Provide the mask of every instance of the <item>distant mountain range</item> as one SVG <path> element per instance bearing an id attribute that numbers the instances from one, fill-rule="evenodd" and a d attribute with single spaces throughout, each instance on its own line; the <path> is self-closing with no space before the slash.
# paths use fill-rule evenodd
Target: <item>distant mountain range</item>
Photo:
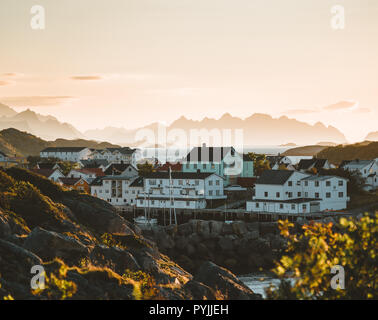
<path id="1" fill-rule="evenodd" d="M 314 125 L 309 124 L 283 116 L 277 119 L 273 118 L 269 115 L 265 114 L 254 114 L 244 120 L 226 113 L 218 120 L 209 118 L 205 118 L 200 121 L 191 120 L 184 117 L 179 118 L 166 128 L 167 130 L 178 129 L 186 130 L 188 138 L 190 129 L 205 129 L 209 130 L 216 129 L 232 129 L 230 130 L 243 129 L 244 145 L 276 145 L 285 144 L 288 140 L 298 145 L 315 144 L 319 141 L 333 141 L 337 143 L 346 143 L 346 138 L 339 130 L 331 126 L 326 127 L 323 123 L 318 122 Z M 130 144 L 135 143 L 135 136 L 137 131 L 143 129 L 151 129 L 157 132 L 158 123 L 154 123 L 148 126 L 133 130 L 129 130 L 121 128 L 108 127 L 104 129 L 96 130 L 89 130 L 84 133 L 88 138 L 106 140 L 121 144 Z"/>
<path id="2" fill-rule="evenodd" d="M 274 118 L 269 115 L 257 113 L 252 115 L 244 120 L 226 113 L 219 119 L 205 118 L 199 121 L 187 119 L 183 116 L 176 120 L 170 125 L 166 127 L 167 131 L 174 129 L 182 129 L 190 136 L 189 132 L 193 129 L 201 130 L 205 129 L 209 130 L 216 129 L 230 129 L 233 131 L 239 129 L 243 129 L 244 142 L 244 146 L 259 145 L 279 145 L 287 143 L 287 141 L 297 145 L 314 145 L 320 141 L 332 141 L 337 144 L 346 143 L 346 138 L 339 130 L 331 126 L 326 126 L 320 122 L 313 125 L 283 116 L 279 118 Z M 27 132 L 40 137 L 45 140 L 54 140 L 58 138 L 69 139 L 91 139 L 136 147 L 143 141 L 136 141 L 135 137 L 138 130 L 149 129 L 157 133 L 159 124 L 155 123 L 136 129 L 131 130 L 123 128 L 108 127 L 103 129 L 88 130 L 83 134 L 68 123 L 62 123 L 52 116 L 44 116 L 29 110 L 18 113 L 4 104 L 0 104 L 0 130 L 8 128 L 13 128 Z"/>
<path id="3" fill-rule="evenodd" d="M 55 117 L 49 116 L 44 116 L 36 113 L 28 109 L 28 110 L 18 113 L 6 105 L 0 103 L 0 130 L 9 128 L 13 128 L 33 134 L 47 140 L 52 140 L 57 138 L 72 139 L 85 138 L 83 134 L 81 133 L 71 125 L 67 123 L 60 123 Z"/>
<path id="4" fill-rule="evenodd" d="M 374 132 L 372 132 L 367 135 L 365 139 L 365 140 L 372 141 L 378 141 L 378 131 Z"/>
<path id="5" fill-rule="evenodd" d="M 79 139 L 74 140 L 58 139 L 54 141 L 46 141 L 29 133 L 20 131 L 14 128 L 11 128 L 0 131 L 0 150 L 9 156 L 39 156 L 40 151 L 48 147 L 86 147 L 100 149 L 110 147 L 119 147 L 118 145 L 110 144 L 112 143 L 102 142 L 100 143 L 95 141 Z"/>

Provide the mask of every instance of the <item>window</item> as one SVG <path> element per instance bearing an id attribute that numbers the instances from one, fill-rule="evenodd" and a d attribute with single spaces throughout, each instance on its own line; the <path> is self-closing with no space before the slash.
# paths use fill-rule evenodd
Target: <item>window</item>
<path id="1" fill-rule="evenodd" d="M 326 185 L 327 187 L 331 186 L 331 182 L 330 181 L 326 181 Z"/>
<path id="2" fill-rule="evenodd" d="M 280 209 L 283 209 L 284 205 L 282 204 L 280 204 Z"/>
<path id="3" fill-rule="evenodd" d="M 341 180 L 338 181 L 338 186 L 343 186 L 343 181 Z"/>
<path id="4" fill-rule="evenodd" d="M 264 192 L 264 197 L 268 197 L 268 192 Z"/>
<path id="5" fill-rule="evenodd" d="M 150 185 L 156 185 L 156 180 L 152 179 L 150 179 L 149 182 Z"/>
<path id="6" fill-rule="evenodd" d="M 220 195 L 220 191 L 218 190 L 216 190 L 216 195 L 219 196 Z"/>
<path id="7" fill-rule="evenodd" d="M 342 198 L 343 196 L 343 192 L 339 192 L 338 194 L 339 198 Z"/>
<path id="8" fill-rule="evenodd" d="M 288 185 L 288 186 L 292 186 L 293 185 L 291 180 L 290 182 L 289 180 Z"/>
<path id="9" fill-rule="evenodd" d="M 220 181 L 218 180 L 216 180 L 216 185 L 219 186 L 220 185 Z"/>
<path id="10" fill-rule="evenodd" d="M 213 191 L 211 190 L 209 190 L 209 195 L 212 196 L 213 195 Z"/>
<path id="11" fill-rule="evenodd" d="M 199 180 L 195 180 L 195 185 L 198 186 L 199 184 Z"/>
<path id="12" fill-rule="evenodd" d="M 187 207 L 190 206 L 190 201 L 186 201 L 186 205 Z"/>
<path id="13" fill-rule="evenodd" d="M 309 197 L 308 196 L 308 192 L 305 192 L 305 198 Z"/>
<path id="14" fill-rule="evenodd" d="M 276 197 L 279 198 L 280 198 L 280 193 L 278 192 L 276 192 Z"/>
<path id="15" fill-rule="evenodd" d="M 195 164 L 193 165 L 194 169 L 197 169 L 197 164 Z"/>
<path id="16" fill-rule="evenodd" d="M 259 203 L 256 203 L 255 206 L 257 208 L 259 208 Z"/>
<path id="17" fill-rule="evenodd" d="M 178 183 L 179 185 L 183 185 L 183 181 L 181 180 L 179 180 Z"/>
<path id="18" fill-rule="evenodd" d="M 308 181 L 305 181 L 304 184 L 306 186 L 308 186 Z"/>
<path id="19" fill-rule="evenodd" d="M 296 205 L 294 204 L 292 204 L 291 207 L 292 210 L 295 210 Z"/>
<path id="20" fill-rule="evenodd" d="M 301 182 L 299 181 L 297 181 L 297 186 L 300 186 L 301 184 Z"/>
<path id="21" fill-rule="evenodd" d="M 319 181 L 315 181 L 315 187 L 319 187 L 320 183 L 319 185 Z"/>
<path id="22" fill-rule="evenodd" d="M 186 166 L 187 169 L 189 169 L 189 163 L 187 163 Z"/>
<path id="23" fill-rule="evenodd" d="M 151 204 L 154 205 L 154 200 L 151 200 Z"/>
<path id="24" fill-rule="evenodd" d="M 288 192 L 288 198 L 292 198 L 292 192 Z"/>
<path id="25" fill-rule="evenodd" d="M 306 211 L 307 207 L 304 203 L 302 206 L 302 211 Z"/>
<path id="26" fill-rule="evenodd" d="M 297 195 L 299 197 L 301 197 L 301 192 L 298 192 Z"/>
<path id="27" fill-rule="evenodd" d="M 319 198 L 319 193 L 315 193 L 315 198 Z"/>
<path id="28" fill-rule="evenodd" d="M 203 169 L 206 169 L 206 164 L 204 164 L 202 165 Z"/>
<path id="29" fill-rule="evenodd" d="M 213 185 L 213 181 L 211 180 L 209 180 L 209 186 L 212 186 Z"/>
<path id="30" fill-rule="evenodd" d="M 331 193 L 329 192 L 326 193 L 326 198 L 331 198 Z"/>

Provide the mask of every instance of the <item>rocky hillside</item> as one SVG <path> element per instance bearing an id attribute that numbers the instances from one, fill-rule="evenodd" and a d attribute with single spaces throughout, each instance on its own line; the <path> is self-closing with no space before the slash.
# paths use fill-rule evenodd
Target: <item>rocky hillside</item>
<path id="1" fill-rule="evenodd" d="M 54 141 L 46 141 L 38 137 L 33 135 L 26 132 L 23 132 L 13 128 L 11 128 L 0 131 L 0 150 L 6 154 L 12 156 L 16 155 L 19 156 L 39 156 L 40 151 L 47 147 L 80 147 L 85 146 L 91 148 L 97 148 L 99 149 L 109 147 L 119 147 L 118 145 L 114 145 L 106 142 L 98 142 L 90 140 L 78 139 L 74 140 L 58 139 Z"/>
<path id="2" fill-rule="evenodd" d="M 341 145 L 334 147 L 328 147 L 319 152 L 316 156 L 322 159 L 327 159 L 333 163 L 339 164 L 344 160 L 352 160 L 356 159 L 367 160 L 378 158 L 378 142 L 372 142 L 367 141 L 363 142 L 349 145 Z"/>
<path id="3" fill-rule="evenodd" d="M 326 146 L 314 145 L 310 146 L 308 146 L 298 147 L 292 148 L 282 153 L 282 155 L 287 156 L 313 156 L 325 149 L 327 148 Z"/>
<path id="4" fill-rule="evenodd" d="M 186 271 L 168 257 L 160 252 L 154 242 L 143 237 L 139 229 L 119 216 L 109 204 L 99 199 L 73 191 L 67 191 L 46 179 L 19 168 L 13 168 L 0 172 L 0 299 L 168 299 L 253 299 L 260 298 L 238 280 L 231 272 L 205 260 L 194 275 Z M 31 290 L 30 283 L 32 277 L 31 268 L 36 265 L 42 265 L 46 272 L 46 289 Z"/>

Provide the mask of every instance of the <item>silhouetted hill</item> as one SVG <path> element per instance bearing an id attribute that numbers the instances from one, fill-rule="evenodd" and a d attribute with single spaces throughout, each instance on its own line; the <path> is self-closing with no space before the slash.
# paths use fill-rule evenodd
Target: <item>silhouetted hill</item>
<path id="1" fill-rule="evenodd" d="M 321 151 L 326 148 L 326 146 L 312 145 L 311 146 L 307 146 L 292 148 L 282 153 L 282 155 L 289 156 L 313 156 L 320 152 Z"/>
<path id="2" fill-rule="evenodd" d="M 46 141 L 38 137 L 33 135 L 26 132 L 23 132 L 13 128 L 10 128 L 0 131 L 0 151 L 1 151 L 11 156 L 15 155 L 20 156 L 30 156 L 28 155 L 38 156 L 41 150 L 47 147 L 72 147 L 87 146 L 85 147 L 100 149 L 110 147 L 118 147 L 120 146 L 105 142 L 98 142 L 90 140 L 79 139 L 75 140 L 59 139 L 52 141 Z"/>
<path id="3" fill-rule="evenodd" d="M 312 125 L 284 116 L 277 119 L 265 114 L 254 114 L 244 120 L 226 113 L 219 119 L 204 118 L 202 121 L 191 120 L 182 116 L 165 129 L 169 130 L 176 129 L 181 129 L 186 131 L 188 138 L 190 135 L 190 130 L 219 129 L 243 130 L 244 141 L 244 145 L 278 145 L 287 143 L 288 140 L 298 145 L 315 144 L 319 141 L 334 141 L 338 143 L 346 143 L 345 136 L 337 129 L 331 126 L 326 127 L 325 125 L 319 122 L 314 125 Z M 101 137 L 106 140 L 121 144 L 134 144 L 136 141 L 135 137 L 138 130 L 145 129 L 151 129 L 157 132 L 158 123 L 154 123 L 145 127 L 133 130 L 129 130 L 121 128 L 114 128 L 110 127 L 100 130 L 99 129 L 86 131 L 85 135 L 93 139 L 98 139 Z"/>
<path id="4" fill-rule="evenodd" d="M 327 159 L 333 163 L 338 164 L 345 160 L 352 160 L 356 159 L 367 160 L 378 158 L 378 142 L 363 141 L 365 142 L 348 145 L 339 145 L 335 147 L 328 147 L 319 152 L 316 156 L 323 159 Z"/>
<path id="5" fill-rule="evenodd" d="M 372 132 L 367 135 L 365 139 L 365 140 L 372 141 L 378 141 L 378 131 L 374 132 Z"/>
<path id="6" fill-rule="evenodd" d="M 28 109 L 28 110 L 18 113 L 9 107 L 3 104 L 0 104 L 0 130 L 9 128 L 13 128 L 39 136 L 46 140 L 53 140 L 59 138 L 71 139 L 84 138 L 83 134 L 78 131 L 71 125 L 67 123 L 62 123 L 52 116 L 44 116 L 36 113 Z"/>

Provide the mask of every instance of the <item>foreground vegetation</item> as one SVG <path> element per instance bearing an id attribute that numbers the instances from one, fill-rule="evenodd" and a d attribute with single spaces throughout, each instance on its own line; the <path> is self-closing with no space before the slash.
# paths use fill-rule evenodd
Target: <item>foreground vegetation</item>
<path id="1" fill-rule="evenodd" d="M 378 245 L 377 241 L 378 233 L 378 212 L 372 217 L 365 215 L 362 219 L 349 218 L 351 219 L 342 218 L 337 225 L 314 223 L 303 226 L 303 234 L 292 233 L 293 224 L 286 221 L 280 221 L 281 234 L 289 240 L 286 253 L 279 261 L 274 271 L 283 280 L 278 290 L 270 290 L 268 294 L 269 298 L 278 299 L 310 299 L 314 300 L 325 299 L 378 299 Z M 332 278 L 339 273 L 341 266 L 345 273 L 345 281 L 336 281 L 336 288 L 331 288 Z M 295 279 L 294 283 L 285 279 L 288 275 Z M 332 274 L 332 268 L 339 265 L 336 269 Z"/>

